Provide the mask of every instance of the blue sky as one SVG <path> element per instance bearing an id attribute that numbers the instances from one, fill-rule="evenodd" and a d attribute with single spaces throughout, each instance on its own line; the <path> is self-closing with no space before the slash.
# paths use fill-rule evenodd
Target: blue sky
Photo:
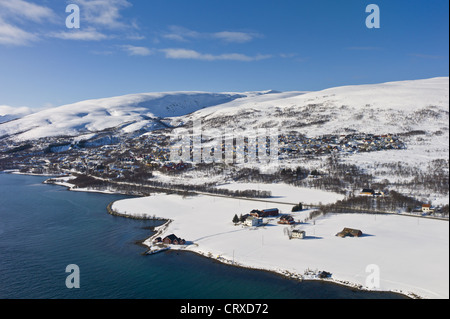
<path id="1" fill-rule="evenodd" d="M 113 96 L 132 93 L 170 91 L 210 91 L 214 92 L 268 90 L 290 91 L 318 90 L 336 86 L 448 76 L 449 62 L 449 0 L 347 0 L 343 1 L 329 0 L 302 1 L 298 0 L 226 0 L 22 0 L 0 0 L 0 105 L 23 106 L 38 108 L 61 105 L 87 99 Z M 81 15 L 80 29 L 67 29 L 65 7 L 71 3 L 79 5 Z M 371 3 L 380 6 L 380 29 L 367 29 L 365 7 Z"/>

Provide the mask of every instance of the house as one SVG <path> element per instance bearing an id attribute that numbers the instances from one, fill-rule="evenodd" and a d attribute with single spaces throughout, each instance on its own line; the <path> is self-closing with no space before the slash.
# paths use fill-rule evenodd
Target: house
<path id="1" fill-rule="evenodd" d="M 263 216 L 264 217 L 269 217 L 278 216 L 279 214 L 279 209 L 275 208 L 271 208 L 273 209 L 268 209 L 262 210 Z"/>
<path id="2" fill-rule="evenodd" d="M 257 218 L 263 217 L 263 212 L 259 210 L 253 210 L 249 213 L 250 216 L 259 217 Z"/>
<path id="3" fill-rule="evenodd" d="M 272 208 L 274 209 L 256 210 L 256 209 L 251 211 L 250 214 L 251 215 L 255 217 L 271 217 L 278 216 L 279 214 L 279 210 L 276 208 Z"/>
<path id="4" fill-rule="evenodd" d="M 435 211 L 434 207 L 433 207 L 429 204 L 423 204 L 422 207 L 422 212 L 425 213 L 434 213 Z"/>
<path id="5" fill-rule="evenodd" d="M 340 232 L 335 235 L 342 238 L 348 237 L 346 236 L 353 237 L 361 237 L 363 234 L 361 230 L 348 228 L 345 228 Z"/>
<path id="6" fill-rule="evenodd" d="M 372 189 L 366 188 L 364 189 L 360 192 L 360 196 L 361 195 L 373 196 L 375 193 L 376 192 Z"/>
<path id="7" fill-rule="evenodd" d="M 279 219 L 278 224 L 294 224 L 295 222 L 293 217 L 289 215 L 283 215 L 280 217 L 280 221 Z"/>
<path id="8" fill-rule="evenodd" d="M 296 229 L 294 229 L 291 234 L 291 238 L 293 238 L 304 239 L 306 234 L 305 231 Z"/>
<path id="9" fill-rule="evenodd" d="M 251 227 L 257 227 L 263 224 L 263 219 L 258 217 L 252 216 L 248 216 L 244 222 L 244 225 Z"/>
<path id="10" fill-rule="evenodd" d="M 170 235 L 165 237 L 162 242 L 166 244 L 179 245 L 184 245 L 186 243 L 184 239 L 178 238 L 176 235 L 172 234 Z"/>

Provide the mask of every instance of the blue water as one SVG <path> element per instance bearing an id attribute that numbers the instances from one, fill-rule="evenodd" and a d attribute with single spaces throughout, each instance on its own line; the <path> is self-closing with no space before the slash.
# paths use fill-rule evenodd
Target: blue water
<path id="1" fill-rule="evenodd" d="M 243 269 L 221 264 L 195 254 L 170 252 L 149 256 L 141 255 L 146 249 L 135 242 L 147 238 L 151 233 L 148 227 L 156 225 L 151 221 L 141 221 L 112 216 L 106 213 L 107 203 L 127 196 L 76 192 L 69 192 L 64 187 L 42 184 L 44 177 L 0 174 L 0 298 L 23 299 L 74 298 L 97 299 L 139 299 L 246 299 L 365 298 L 404 298 L 395 294 L 362 292 L 327 283 L 313 282 L 300 282 L 289 280 L 268 272 Z M 80 289 L 67 289 L 65 282 L 68 275 L 65 271 L 68 264 L 77 264 L 80 270 Z"/>

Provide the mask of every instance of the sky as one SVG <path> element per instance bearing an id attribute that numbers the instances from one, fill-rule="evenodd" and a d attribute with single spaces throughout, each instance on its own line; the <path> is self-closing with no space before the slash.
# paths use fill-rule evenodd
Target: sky
<path id="1" fill-rule="evenodd" d="M 108 97 L 134 93 L 178 91 L 237 92 L 268 90 L 287 91 L 314 91 L 337 86 L 367 84 L 448 76 L 449 64 L 449 0 L 340 0 L 238 0 L 0 0 L 0 106 L 7 109 L 25 107 L 36 109 L 52 107 L 88 99 Z M 80 28 L 68 28 L 66 21 L 73 11 L 66 12 L 67 5 L 77 4 L 80 15 Z M 379 28 L 367 28 L 366 19 L 374 13 L 365 11 L 369 4 L 376 4 L 379 9 Z"/>

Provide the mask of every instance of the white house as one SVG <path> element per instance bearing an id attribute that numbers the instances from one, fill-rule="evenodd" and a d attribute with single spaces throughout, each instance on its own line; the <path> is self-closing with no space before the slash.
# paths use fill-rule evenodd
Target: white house
<path id="1" fill-rule="evenodd" d="M 296 229 L 294 229 L 291 234 L 291 238 L 293 238 L 304 239 L 306 234 L 305 231 Z"/>
<path id="2" fill-rule="evenodd" d="M 422 212 L 425 213 L 434 213 L 435 209 L 429 204 L 423 204 L 422 207 Z"/>
<path id="3" fill-rule="evenodd" d="M 252 216 L 250 216 L 244 221 L 244 225 L 251 227 L 257 227 L 261 225 L 262 225 L 264 219 Z"/>

